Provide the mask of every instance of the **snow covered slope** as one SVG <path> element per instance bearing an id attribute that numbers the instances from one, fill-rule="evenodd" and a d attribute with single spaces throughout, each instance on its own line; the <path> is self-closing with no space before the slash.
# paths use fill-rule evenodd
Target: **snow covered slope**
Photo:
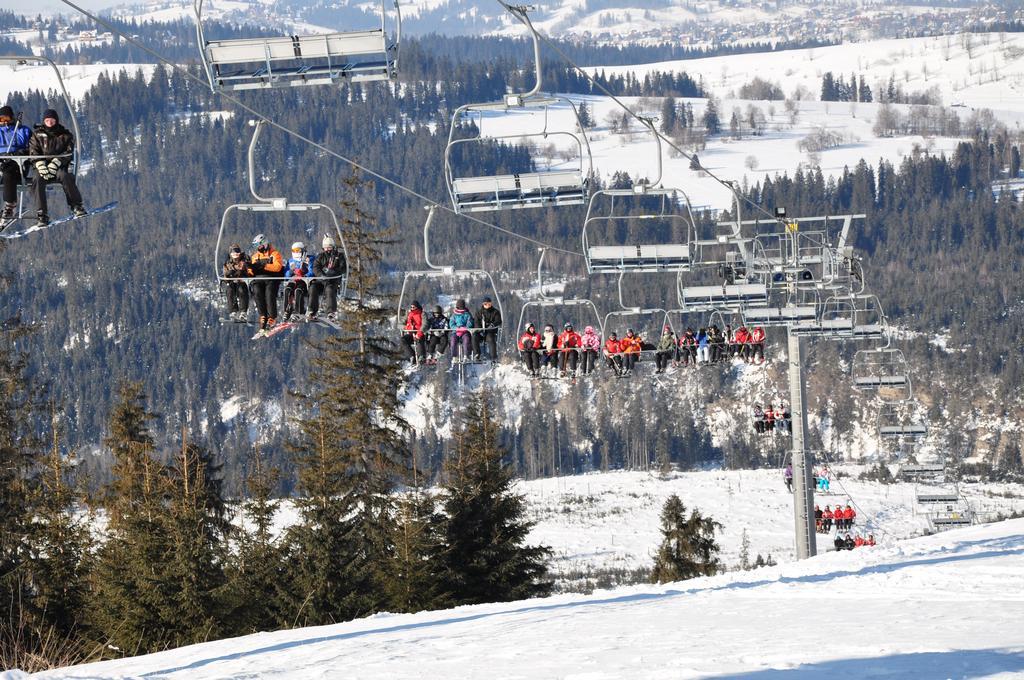
<path id="1" fill-rule="evenodd" d="M 630 587 L 583 596 L 566 595 L 540 600 L 474 606 L 410 615 L 381 615 L 338 625 L 254 635 L 133 658 L 43 673 L 40 678 L 326 678 L 565 678 L 582 679 L 736 677 L 765 680 L 794 672 L 802 677 L 859 678 L 936 678 L 1021 677 L 1024 667 L 1024 520 L 1011 520 L 877 548 L 827 554 L 802 562 L 673 584 Z"/>

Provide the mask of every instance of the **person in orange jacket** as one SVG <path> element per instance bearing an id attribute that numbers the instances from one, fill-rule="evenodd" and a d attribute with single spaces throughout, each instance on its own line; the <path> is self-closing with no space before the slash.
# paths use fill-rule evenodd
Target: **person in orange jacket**
<path id="1" fill-rule="evenodd" d="M 278 304 L 278 296 L 284 273 L 284 261 L 281 253 L 272 246 L 264 234 L 259 234 L 251 241 L 255 251 L 250 258 L 250 268 L 255 279 L 252 284 L 252 288 L 256 305 L 260 316 L 259 323 L 261 330 L 269 330 L 277 324 Z"/>
<path id="2" fill-rule="evenodd" d="M 567 368 L 575 376 L 578 365 L 579 355 L 579 350 L 582 345 L 582 339 L 579 333 L 575 332 L 573 325 L 569 322 L 565 322 L 563 333 L 559 335 L 558 342 L 558 347 L 560 351 L 559 364 L 561 378 L 567 376 Z"/>
<path id="3" fill-rule="evenodd" d="M 620 342 L 620 348 L 623 358 L 623 366 L 626 373 L 630 373 L 633 369 L 640 358 L 640 353 L 642 349 L 642 340 L 630 327 Z"/>
<path id="4" fill-rule="evenodd" d="M 541 345 L 541 336 L 536 331 L 534 323 L 528 323 L 520 337 L 517 344 L 524 361 L 529 372 L 532 377 L 539 377 L 540 363 L 540 357 L 539 353 Z"/>
<path id="5" fill-rule="evenodd" d="M 615 332 L 610 332 L 604 344 L 604 356 L 609 367 L 613 369 L 617 375 L 621 375 L 624 371 L 621 350 L 621 344 Z"/>
<path id="6" fill-rule="evenodd" d="M 414 300 L 411 305 L 406 317 L 401 339 L 404 356 L 414 366 L 424 361 L 426 354 L 423 312 L 420 302 Z"/>

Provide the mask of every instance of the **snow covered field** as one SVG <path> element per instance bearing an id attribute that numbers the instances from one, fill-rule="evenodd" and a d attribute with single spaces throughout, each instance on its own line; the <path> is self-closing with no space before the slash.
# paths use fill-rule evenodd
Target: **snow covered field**
<path id="1" fill-rule="evenodd" d="M 75 100 L 80 100 L 96 83 L 103 74 L 113 77 L 121 71 L 133 74 L 142 71 L 148 80 L 156 68 L 152 65 L 126 64 L 105 64 L 65 65 L 58 65 L 68 96 Z M 12 92 L 22 92 L 33 89 L 59 92 L 59 83 L 50 66 L 1 66 L 0 71 L 0 100 L 6 100 Z M 34 124 L 36 112 L 25 112 Z"/>
<path id="2" fill-rule="evenodd" d="M 337 625 L 253 635 L 139 657 L 41 673 L 39 678 L 335 678 L 561 678 L 577 680 L 740 677 L 759 680 L 786 676 L 837 678 L 1007 678 L 1024 676 L 1024 518 L 889 545 L 828 554 L 800 562 L 672 584 L 638 586 L 594 593 L 405 615 L 381 615 Z"/>

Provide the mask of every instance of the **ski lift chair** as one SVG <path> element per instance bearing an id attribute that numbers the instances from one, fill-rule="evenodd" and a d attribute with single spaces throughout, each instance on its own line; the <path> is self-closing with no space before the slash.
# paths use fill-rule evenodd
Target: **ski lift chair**
<path id="1" fill-rule="evenodd" d="M 819 322 L 817 294 L 812 290 L 796 290 L 777 305 L 772 305 L 741 308 L 744 324 L 748 326 L 776 327 L 785 326 L 790 326 L 795 329 L 800 327 L 814 329 Z"/>
<path id="2" fill-rule="evenodd" d="M 543 272 L 542 265 L 548 248 L 541 248 L 537 271 L 538 299 L 526 301 L 522 306 L 519 318 L 518 333 L 525 329 L 529 310 L 559 309 L 574 308 L 580 310 L 581 314 L 593 320 L 593 325 L 603 340 L 604 336 L 603 322 L 594 302 L 586 298 L 569 298 L 548 296 L 544 291 Z M 573 326 L 581 329 L 590 324 L 581 323 Z M 518 350 L 517 338 L 513 338 L 513 343 Z"/>
<path id="3" fill-rule="evenodd" d="M 916 441 L 925 437 L 928 431 L 927 424 L 923 421 L 903 418 L 898 410 L 892 405 L 887 405 L 880 410 L 878 421 L 878 432 L 880 437 L 905 441 Z"/>
<path id="4" fill-rule="evenodd" d="M 855 308 L 852 300 L 847 297 L 831 297 L 824 302 L 816 320 L 797 323 L 791 326 L 791 332 L 795 335 L 801 337 L 817 337 L 842 340 L 852 338 L 855 321 Z"/>
<path id="5" fill-rule="evenodd" d="M 446 279 L 450 281 L 468 278 L 481 278 L 486 280 L 486 290 L 502 317 L 503 324 L 507 323 L 500 295 L 490 272 L 480 269 L 457 269 L 453 266 L 434 265 L 430 259 L 429 234 L 437 206 L 433 204 L 427 208 L 428 214 L 423 227 L 424 249 L 424 259 L 428 269 L 409 271 L 405 273 L 394 320 L 395 328 L 400 331 L 404 328 L 402 315 L 405 310 L 405 301 L 411 297 L 410 282 L 426 279 Z M 460 356 L 459 383 L 465 382 L 465 365 L 482 363 L 469 357 Z M 481 327 L 467 328 L 470 333 L 485 330 Z M 498 340 L 500 340 L 502 329 L 498 328 Z"/>
<path id="6" fill-rule="evenodd" d="M 881 340 L 885 338 L 887 329 L 887 320 L 883 308 L 877 295 L 859 294 L 852 297 L 855 309 L 854 324 L 852 331 L 852 337 L 856 340 Z"/>
<path id="7" fill-rule="evenodd" d="M 656 142 L 657 171 L 654 180 L 640 180 L 630 189 L 611 189 L 598 191 L 591 195 L 582 234 L 583 248 L 590 273 L 689 271 L 690 265 L 690 243 L 694 237 L 694 220 L 689 199 L 682 190 L 660 187 L 662 176 L 661 140 L 651 119 L 643 119 L 643 123 L 650 129 Z M 602 236 L 608 239 L 608 234 L 625 234 L 627 240 L 636 239 L 635 243 L 608 245 L 594 245 L 591 240 L 593 230 L 600 230 Z M 660 231 L 659 237 L 669 242 L 644 243 L 656 239 L 649 234 L 653 231 Z M 677 209 L 681 197 L 683 210 Z M 636 234 L 641 229 L 648 234 Z M 616 212 L 617 203 L 621 212 Z"/>
<path id="8" fill-rule="evenodd" d="M 203 29 L 202 12 L 204 0 L 193 0 L 200 57 L 212 91 L 232 91 L 332 84 L 342 80 L 357 82 L 391 80 L 397 78 L 401 32 L 401 11 L 395 1 L 395 41 L 391 41 L 387 31 L 387 14 L 384 0 L 379 4 L 380 27 L 375 29 L 308 35 L 295 35 L 216 40 L 207 40 Z"/>
<path id="9" fill-rule="evenodd" d="M 285 271 L 278 277 L 257 277 L 237 279 L 228 279 L 224 277 L 221 267 L 225 253 L 224 249 L 232 240 L 225 237 L 229 232 L 233 216 L 237 213 L 253 215 L 277 214 L 304 217 L 327 218 L 327 231 L 336 240 L 336 247 L 341 250 L 346 262 L 346 271 L 338 277 L 338 298 L 344 299 L 347 289 L 349 256 L 337 214 L 329 206 L 319 203 L 293 203 L 282 197 L 267 198 L 258 194 L 255 184 L 256 171 L 255 166 L 255 148 L 265 123 L 261 120 L 253 123 L 254 129 L 248 150 L 248 164 L 249 188 L 255 202 L 234 204 L 227 207 L 223 212 L 213 257 L 214 273 L 219 284 L 230 282 L 245 281 L 250 285 L 255 281 L 286 281 Z M 298 234 L 292 233 L 277 239 L 282 245 L 294 240 Z M 316 230 L 308 227 L 305 232 L 316 235 Z M 235 238 L 242 238 L 236 234 Z"/>
<path id="10" fill-rule="evenodd" d="M 853 385 L 854 390 L 877 392 L 885 402 L 892 403 L 909 400 L 913 394 L 906 360 L 901 350 L 887 347 L 867 349 L 855 352 L 852 369 Z"/>
<path id="11" fill-rule="evenodd" d="M 56 79 L 59 92 L 64 103 L 64 110 L 61 114 L 61 121 L 69 121 L 75 145 L 71 153 L 62 157 L 67 161 L 65 168 L 67 172 L 76 175 L 81 155 L 81 136 L 76 115 L 59 69 L 53 61 L 43 56 L 27 55 L 15 55 L 13 56 L 0 56 L 0 67 L 7 66 L 14 70 L 21 68 L 41 68 L 52 72 Z M 34 162 L 40 160 L 51 160 L 53 156 L 31 156 L 26 153 L 18 155 L 3 155 L 2 160 L 18 163 L 21 169 L 22 180 L 18 188 L 18 204 L 15 214 L 17 220 L 26 217 L 25 195 L 31 175 L 34 171 Z M 53 180 L 47 183 L 47 190 L 57 185 Z M 17 125 L 22 125 L 32 129 L 33 124 L 18 122 Z"/>
<path id="12" fill-rule="evenodd" d="M 445 177 L 455 213 L 464 213 L 585 204 L 589 194 L 589 178 L 592 172 L 592 157 L 590 147 L 575 104 L 565 97 L 540 94 L 542 80 L 539 37 L 527 14 L 528 8 L 504 5 L 515 16 L 529 29 L 534 47 L 535 85 L 525 93 L 509 93 L 500 101 L 459 106 L 453 114 L 445 156 Z M 537 170 L 533 165 L 510 172 L 487 175 L 470 175 L 460 169 L 463 159 L 483 144 L 508 140 L 546 140 L 550 138 L 565 142 L 575 153 L 575 161 L 565 161 L 566 167 Z M 550 116 L 552 107 L 568 111 L 571 122 L 570 126 L 552 127 Z M 483 127 L 484 119 L 493 120 L 499 134 L 485 137 Z M 475 134 L 460 138 L 465 131 L 473 132 L 474 128 L 462 126 L 462 119 L 476 117 Z M 541 125 L 535 123 L 539 116 Z"/>

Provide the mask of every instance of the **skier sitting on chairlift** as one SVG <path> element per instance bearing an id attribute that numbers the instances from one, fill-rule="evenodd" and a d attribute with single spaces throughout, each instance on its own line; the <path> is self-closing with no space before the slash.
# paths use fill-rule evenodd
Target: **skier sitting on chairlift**
<path id="1" fill-rule="evenodd" d="M 60 124 L 57 112 L 53 109 L 47 109 L 43 115 L 43 123 L 34 127 L 27 151 L 32 156 L 45 156 L 50 158 L 34 160 L 34 166 L 37 176 L 33 185 L 36 200 L 38 228 L 49 224 L 46 187 L 49 182 L 59 183 L 63 189 L 67 204 L 75 217 L 81 217 L 89 214 L 83 205 L 83 199 L 77 186 L 75 176 L 67 170 L 75 144 L 74 135 Z"/>
<path id="2" fill-rule="evenodd" d="M 655 352 L 656 374 L 663 374 L 675 357 L 676 351 L 676 338 L 669 325 L 665 325 L 660 339 L 655 348 Z"/>
<path id="3" fill-rule="evenodd" d="M 223 264 L 223 277 L 229 280 L 225 282 L 225 290 L 227 298 L 228 318 L 233 321 L 241 323 L 246 323 L 249 303 L 249 291 L 247 278 L 252 275 L 249 265 L 249 260 L 239 244 L 235 243 L 231 246 L 228 257 Z"/>
<path id="4" fill-rule="evenodd" d="M 474 319 L 468 310 L 465 299 L 458 299 L 453 312 L 450 316 L 448 322 L 449 328 L 452 332 L 450 338 L 450 347 L 452 362 L 459 360 L 463 362 L 469 361 L 472 355 L 472 347 L 471 330 L 474 326 Z"/>
<path id="5" fill-rule="evenodd" d="M 822 515 L 823 532 L 828 533 L 831 531 L 834 519 L 833 511 L 829 505 L 826 505 Z"/>
<path id="6" fill-rule="evenodd" d="M 706 328 L 702 327 L 698 330 L 696 337 L 697 351 L 697 364 L 707 364 L 710 360 L 710 337 Z"/>
<path id="7" fill-rule="evenodd" d="M 481 361 L 481 346 L 485 340 L 489 351 L 489 360 L 494 364 L 497 360 L 497 339 L 498 331 L 502 324 L 501 312 L 494 306 L 491 297 L 484 297 L 477 318 L 477 325 L 481 328 L 473 333 L 473 348 L 475 361 Z"/>
<path id="8" fill-rule="evenodd" d="M 252 244 L 256 251 L 252 254 L 250 267 L 256 280 L 252 284 L 256 305 L 260 315 L 259 324 L 261 329 L 269 330 L 277 324 L 278 300 L 278 294 L 281 284 L 280 278 L 284 270 L 284 262 L 280 253 L 269 242 L 264 234 L 259 234 L 253 239 Z"/>
<path id="9" fill-rule="evenodd" d="M 579 333 L 575 332 L 571 322 L 565 322 L 563 333 L 558 336 L 558 348 L 560 352 L 559 363 L 560 377 L 566 377 L 567 371 L 571 372 L 571 376 L 575 377 L 578 365 L 579 355 L 579 350 L 582 345 L 582 339 Z"/>
<path id="10" fill-rule="evenodd" d="M 626 374 L 630 374 L 633 370 L 640 359 L 643 342 L 641 338 L 637 336 L 632 328 L 628 328 L 625 335 L 619 342 L 620 348 L 623 358 L 623 367 Z"/>
<path id="11" fill-rule="evenodd" d="M 754 404 L 752 411 L 755 433 L 760 434 L 765 434 L 765 426 L 764 413 L 759 404 Z"/>
<path id="12" fill-rule="evenodd" d="M 418 301 L 413 301 L 406 317 L 401 339 L 404 357 L 414 366 L 424 361 L 426 352 L 423 313 L 421 305 Z"/>
<path id="13" fill-rule="evenodd" d="M 17 187 L 22 181 L 21 165 L 16 161 L 1 159 L 5 155 L 25 155 L 30 141 L 31 130 L 15 119 L 14 112 L 10 106 L 2 106 L 0 110 L 0 174 L 2 178 L 4 204 L 0 219 L 5 220 L 10 220 L 16 217 L 17 201 Z"/>
<path id="14" fill-rule="evenodd" d="M 442 356 L 448 345 L 448 320 L 443 311 L 441 305 L 435 305 L 431 317 L 427 320 L 426 361 L 427 365 L 436 365 L 438 357 Z"/>
<path id="15" fill-rule="evenodd" d="M 697 361 L 697 340 L 693 328 L 688 327 L 682 336 L 679 341 L 679 354 L 680 360 L 683 366 L 691 365 L 696 367 Z"/>
<path id="16" fill-rule="evenodd" d="M 528 322 L 518 340 L 517 345 L 528 371 L 533 378 L 539 376 L 540 358 L 538 351 L 541 343 L 541 337 L 537 332 L 533 323 Z"/>
<path id="17" fill-rule="evenodd" d="M 584 375 L 590 375 L 596 366 L 597 358 L 601 350 L 601 343 L 600 336 L 597 334 L 592 326 L 586 326 L 582 336 L 581 359 L 582 368 L 580 372 Z"/>
<path id="18" fill-rule="evenodd" d="M 617 375 L 622 375 L 624 371 L 621 350 L 621 345 L 615 332 L 611 332 L 604 344 L 604 355 L 608 366 L 614 370 Z"/>
<path id="19" fill-rule="evenodd" d="M 540 339 L 540 368 L 550 367 L 552 370 L 557 369 L 558 361 L 558 338 L 552 325 L 548 324 L 544 328 L 543 332 Z"/>
<path id="20" fill-rule="evenodd" d="M 316 321 L 319 312 L 321 296 L 326 293 L 327 299 L 326 304 L 328 320 L 334 322 L 337 318 L 337 302 L 341 279 L 346 272 L 347 267 L 343 251 L 337 249 L 335 239 L 326 234 L 322 241 L 322 251 L 315 259 L 313 268 L 314 278 L 311 287 L 309 308 L 307 314 L 307 321 Z"/>
<path id="21" fill-rule="evenodd" d="M 286 264 L 286 271 L 284 321 L 289 322 L 294 314 L 300 316 L 306 313 L 306 300 L 309 293 L 308 285 L 313 276 L 315 259 L 312 255 L 307 255 L 304 243 L 300 241 L 292 244 L 291 249 L 291 257 Z"/>
<path id="22" fill-rule="evenodd" d="M 764 353 L 765 333 L 763 327 L 757 326 L 750 332 L 749 341 L 749 355 L 751 363 L 757 358 L 757 363 L 764 363 L 765 359 Z"/>
<path id="23" fill-rule="evenodd" d="M 749 362 L 749 342 L 750 336 L 749 332 L 745 326 L 740 326 L 735 333 L 736 356 L 746 362 Z"/>

